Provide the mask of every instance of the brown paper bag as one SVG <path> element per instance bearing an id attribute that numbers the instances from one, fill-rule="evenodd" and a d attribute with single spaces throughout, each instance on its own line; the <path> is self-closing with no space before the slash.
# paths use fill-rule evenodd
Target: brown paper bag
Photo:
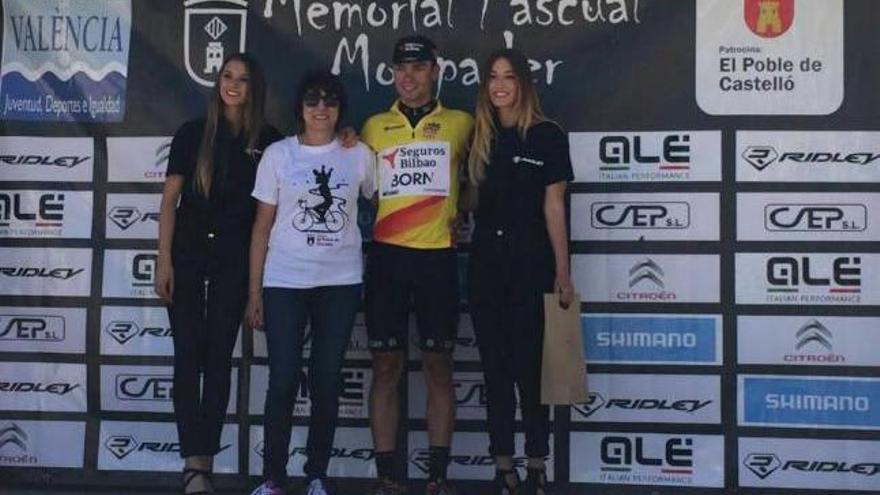
<path id="1" fill-rule="evenodd" d="M 558 294 L 544 294 L 544 332 L 541 389 L 541 403 L 551 405 L 569 405 L 587 402 L 588 395 L 586 367 L 583 349 L 580 316 L 580 296 L 575 294 L 573 303 L 566 309 L 560 307 Z"/>

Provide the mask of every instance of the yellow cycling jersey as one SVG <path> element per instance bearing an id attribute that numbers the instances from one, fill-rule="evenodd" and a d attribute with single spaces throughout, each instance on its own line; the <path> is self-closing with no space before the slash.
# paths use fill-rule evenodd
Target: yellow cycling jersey
<path id="1" fill-rule="evenodd" d="M 380 242 L 418 249 L 448 248 L 453 244 L 449 227 L 457 212 L 459 168 L 464 161 L 474 120 L 467 112 L 444 108 L 440 103 L 413 128 L 396 101 L 389 110 L 369 118 L 362 129 L 362 139 L 377 153 L 378 211 L 373 230 L 373 239 Z"/>

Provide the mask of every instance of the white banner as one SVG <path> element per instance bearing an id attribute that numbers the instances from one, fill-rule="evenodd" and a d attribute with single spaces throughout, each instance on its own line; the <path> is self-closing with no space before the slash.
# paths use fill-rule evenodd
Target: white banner
<path id="1" fill-rule="evenodd" d="M 172 137 L 107 137 L 108 163 L 108 182 L 164 182 Z"/>
<path id="2" fill-rule="evenodd" d="M 1 190 L 0 195 L 0 238 L 91 238 L 93 200 L 91 191 L 12 190 Z"/>
<path id="3" fill-rule="evenodd" d="M 87 412 L 87 395 L 86 366 L 81 364 L 22 362 L 0 362 L 0 411 Z"/>
<path id="4" fill-rule="evenodd" d="M 136 298 L 156 298 L 153 285 L 158 254 L 151 250 L 117 250 L 109 249 L 104 252 L 103 297 Z"/>
<path id="5" fill-rule="evenodd" d="M 721 131 L 679 131 L 675 130 L 659 132 L 569 132 L 570 152 L 576 182 L 666 182 L 721 181 Z"/>
<path id="6" fill-rule="evenodd" d="M 105 471 L 155 471 L 180 472 L 183 467 L 183 460 L 180 456 L 180 447 L 176 424 L 171 422 L 139 422 L 101 421 L 98 455 L 98 469 Z M 238 424 L 223 424 L 220 442 L 220 451 L 214 458 L 213 472 L 218 473 L 238 473 Z"/>
<path id="7" fill-rule="evenodd" d="M 119 411 L 173 413 L 173 368 L 169 366 L 102 365 L 100 369 L 101 377 L 101 410 L 106 411 Z M 230 379 L 230 399 L 227 405 L 226 414 L 234 414 L 236 410 L 238 368 L 232 367 Z"/>
<path id="8" fill-rule="evenodd" d="M 717 424 L 721 418 L 720 410 L 721 402 L 720 380 L 719 376 L 698 375 L 616 374 L 590 373 L 589 378 L 589 399 L 587 403 L 575 405 L 571 408 L 571 419 L 576 422 L 662 423 Z"/>
<path id="9" fill-rule="evenodd" d="M 880 441 L 771 438 L 739 438 L 739 485 L 747 487 L 798 488 L 808 490 L 853 490 L 880 493 Z"/>
<path id="10" fill-rule="evenodd" d="M 108 194 L 106 209 L 107 213 L 106 226 L 106 238 L 111 239 L 148 239 L 153 240 L 158 238 L 159 211 L 161 198 L 161 194 Z"/>
<path id="11" fill-rule="evenodd" d="M 580 291 L 583 302 L 663 303 L 718 302 L 720 297 L 719 260 L 718 255 L 684 255 L 628 254 L 611 255 L 601 254 L 577 254 L 572 256 L 574 286 Z"/>
<path id="12" fill-rule="evenodd" d="M 626 192 L 606 194 L 571 194 L 572 241 L 651 241 L 655 240 L 712 241 L 719 240 L 720 215 L 719 210 L 719 196 L 715 193 L 651 193 L 643 194 Z"/>
<path id="13" fill-rule="evenodd" d="M 880 254 L 871 253 L 736 253 L 736 304 L 810 305 L 834 305 L 839 306 L 880 304 Z"/>
<path id="14" fill-rule="evenodd" d="M 630 485 L 648 485 L 694 487 L 724 487 L 724 437 L 720 435 L 664 434 L 599 432 L 572 432 L 570 440 L 570 465 L 571 481 L 576 482 Z"/>
<path id="15" fill-rule="evenodd" d="M 488 451 L 489 438 L 487 433 L 479 432 L 457 432 L 454 436 L 450 456 L 450 463 L 448 469 L 448 475 L 449 479 L 472 480 L 490 480 L 494 478 L 495 472 L 495 461 Z M 408 477 L 412 479 L 427 479 L 429 472 L 429 446 L 427 432 L 421 431 L 409 431 Z M 554 481 L 553 435 L 549 439 L 549 445 L 550 455 L 545 458 L 548 481 Z M 524 452 L 525 436 L 521 432 L 514 435 L 515 451 L 519 453 Z M 528 459 L 522 455 L 516 455 L 514 459 L 514 465 L 524 471 Z"/>
<path id="16" fill-rule="evenodd" d="M 376 478 L 376 473 L 374 458 L 374 452 L 371 434 L 369 428 L 357 428 L 339 427 L 336 431 L 334 444 L 331 453 L 327 475 L 331 478 Z M 305 455 L 305 447 L 308 429 L 302 426 L 294 426 L 290 443 L 290 457 L 286 468 L 289 476 L 303 476 L 303 467 L 307 459 Z M 249 473 L 254 476 L 262 475 L 263 470 L 264 437 L 263 426 L 252 426 L 250 432 Z"/>
<path id="17" fill-rule="evenodd" d="M 696 16 L 696 99 L 701 109 L 712 115 L 827 115 L 839 109 L 844 97 L 844 24 L 842 0 L 745 0 L 741 1 L 719 0 L 698 0 Z"/>
<path id="18" fill-rule="evenodd" d="M 740 193 L 737 198 L 737 239 L 746 241 L 880 241 L 880 222 L 872 221 L 880 208 L 880 194 L 868 193 Z"/>
<path id="19" fill-rule="evenodd" d="M 89 296 L 91 290 L 92 249 L 60 248 L 0 248 L 0 295 L 76 296 Z"/>
<path id="20" fill-rule="evenodd" d="M 15 307 L 0 307 L 0 352 L 25 352 L 48 353 L 83 354 L 86 348 L 86 308 Z"/>
<path id="21" fill-rule="evenodd" d="M 87 182 L 92 182 L 94 162 L 94 140 L 90 137 L 42 137 L 0 136 L 0 176 L 5 181 Z"/>
<path id="22" fill-rule="evenodd" d="M 736 131 L 737 180 L 749 182 L 815 182 L 819 183 L 838 182 L 880 182 L 880 132 L 840 131 L 800 131 Z"/>
<path id="23" fill-rule="evenodd" d="M 369 417 L 368 404 L 372 375 L 372 371 L 369 369 L 344 367 L 341 371 L 341 384 L 338 413 L 340 418 L 356 418 L 365 419 Z M 269 366 L 251 365 L 249 409 L 251 415 L 260 415 L 264 413 L 265 403 L 269 380 Z M 311 410 L 310 392 L 308 382 L 308 368 L 303 368 L 293 415 L 303 417 L 308 417 Z M 304 367 L 308 362 L 304 362 Z"/>
<path id="24" fill-rule="evenodd" d="M 743 364 L 833 366 L 863 366 L 880 367 L 880 331 L 880 318 L 870 317 L 797 316 L 737 316 L 738 363 Z"/>
<path id="25" fill-rule="evenodd" d="M 166 307 L 146 306 L 139 307 L 105 306 L 101 308 L 101 355 L 157 356 L 174 356 L 173 335 L 168 318 L 168 313 Z"/>
<path id="26" fill-rule="evenodd" d="M 37 467 L 82 468 L 84 464 L 85 422 L 59 421 L 0 420 L 0 467 Z"/>

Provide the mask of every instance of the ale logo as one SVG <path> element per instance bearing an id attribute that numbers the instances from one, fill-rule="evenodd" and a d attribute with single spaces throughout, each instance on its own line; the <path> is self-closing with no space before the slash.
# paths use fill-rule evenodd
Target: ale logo
<path id="1" fill-rule="evenodd" d="M 745 21 L 751 31 L 758 36 L 765 38 L 776 38 L 787 32 L 792 25 L 794 18 L 794 0 L 744 0 L 744 15 Z"/>

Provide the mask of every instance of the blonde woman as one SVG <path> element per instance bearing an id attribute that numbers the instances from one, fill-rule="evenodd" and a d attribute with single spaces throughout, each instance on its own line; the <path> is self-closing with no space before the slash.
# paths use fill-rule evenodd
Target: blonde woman
<path id="1" fill-rule="evenodd" d="M 543 329 L 543 293 L 556 292 L 562 305 L 572 304 L 574 291 L 570 280 L 564 198 L 566 183 L 573 178 L 566 135 L 560 127 L 543 116 L 526 58 L 519 51 L 504 49 L 493 53 L 485 64 L 477 102 L 474 137 L 468 165 L 470 187 L 476 192 L 475 227 L 469 265 L 469 303 L 485 376 L 490 440 L 489 452 L 496 459 L 496 475 L 493 494 L 542 495 L 546 493 L 545 457 L 549 454 L 549 409 L 540 403 L 540 381 Z M 514 387 L 518 388 L 526 440 L 525 451 L 528 460 L 526 481 L 521 484 L 513 463 L 516 401 Z"/>

